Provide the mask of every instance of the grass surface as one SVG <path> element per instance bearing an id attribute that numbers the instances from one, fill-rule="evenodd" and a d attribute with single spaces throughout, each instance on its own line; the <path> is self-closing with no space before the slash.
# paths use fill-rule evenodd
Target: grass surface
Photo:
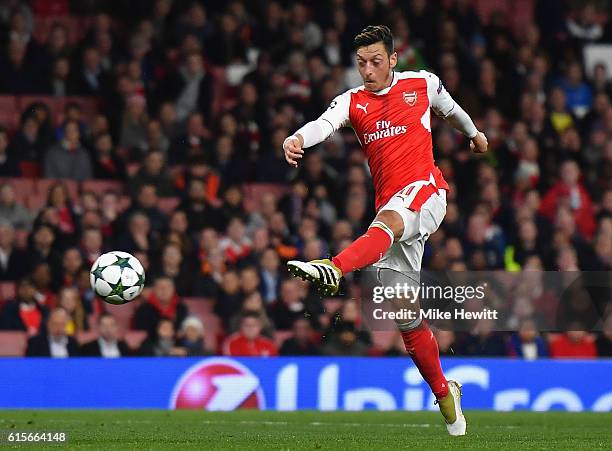
<path id="1" fill-rule="evenodd" d="M 69 435 L 68 447 L 74 449 L 160 449 L 171 450 L 198 449 L 202 450 L 231 449 L 293 450 L 298 449 L 355 449 L 364 450 L 387 449 L 501 449 L 514 450 L 537 449 L 612 449 L 612 413 L 540 413 L 522 412 L 502 413 L 475 411 L 467 412 L 468 435 L 464 437 L 449 437 L 438 412 L 273 412 L 243 411 L 224 413 L 197 411 L 86 411 L 21 411 L 0 411 L 0 427 L 4 441 L 0 447 L 5 449 L 7 431 L 66 431 Z M 50 446 L 40 443 L 18 448 L 42 449 Z"/>

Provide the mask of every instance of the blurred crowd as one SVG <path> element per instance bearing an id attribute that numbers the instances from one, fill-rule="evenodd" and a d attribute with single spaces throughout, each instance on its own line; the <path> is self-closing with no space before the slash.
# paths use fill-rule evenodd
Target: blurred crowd
<path id="1" fill-rule="evenodd" d="M 427 243 L 423 268 L 439 271 L 611 271 L 612 263 L 612 64 L 602 61 L 586 66 L 583 50 L 591 44 L 612 44 L 609 1 L 536 0 L 505 3 L 507 9 L 484 15 L 470 0 L 249 1 L 115 0 L 5 0 L 0 3 L 0 103 L 22 105 L 14 111 L 2 109 L 0 121 L 0 280 L 15 282 L 14 297 L 0 300 L 0 329 L 25 331 L 29 337 L 27 355 L 327 355 L 402 355 L 401 340 L 391 339 L 383 346 L 361 326 L 357 276 L 348 278 L 342 297 L 323 299 L 305 283 L 288 277 L 283 262 L 295 258 L 308 260 L 334 255 L 366 230 L 375 213 L 367 162 L 351 129 L 345 129 L 306 153 L 298 169 L 289 168 L 282 153 L 282 141 L 306 121 L 316 118 L 336 95 L 361 83 L 352 58 L 352 37 L 368 24 L 388 23 L 395 35 L 399 70 L 432 70 L 487 136 L 491 149 L 484 157 L 471 155 L 466 139 L 440 120 L 431 122 L 435 157 L 451 188 L 445 222 Z M 515 299 L 506 299 L 509 332 L 496 332 L 482 323 L 471 332 L 437 331 L 441 354 L 454 355 L 589 357 L 612 355 L 612 317 L 608 300 L 600 314 L 596 335 L 577 323 L 571 333 L 541 334 L 533 318 L 542 304 L 542 290 L 525 290 Z M 148 332 L 145 341 L 129 348 L 123 340 L 115 317 L 89 288 L 89 266 L 101 253 L 111 250 L 130 251 L 144 264 L 148 288 L 134 304 L 130 328 Z M 26 202 L 17 182 L 25 178 L 61 180 L 49 185 L 40 206 Z M 209 316 L 190 311 L 186 298 L 210 305 Z M 117 182 L 106 190 L 84 189 L 91 179 Z M 80 345 L 76 340 L 82 331 L 95 331 L 100 337 Z M 210 340 L 210 318 L 220 322 Z M 175 199 L 172 208 L 160 208 L 167 199 Z"/>

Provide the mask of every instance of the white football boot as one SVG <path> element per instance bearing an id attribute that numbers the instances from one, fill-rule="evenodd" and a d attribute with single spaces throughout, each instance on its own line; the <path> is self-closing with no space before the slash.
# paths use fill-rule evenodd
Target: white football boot
<path id="1" fill-rule="evenodd" d="M 462 436 L 466 434 L 467 423 L 465 417 L 462 412 L 461 405 L 461 399 L 462 395 L 461 384 L 453 380 L 448 380 L 448 394 L 445 398 L 435 401 L 439 406 L 441 412 L 444 417 L 449 435 L 454 436 Z"/>
<path id="2" fill-rule="evenodd" d="M 319 260 L 313 260 L 309 262 L 305 262 L 293 260 L 287 263 L 288 269 L 292 275 L 311 282 L 318 286 L 319 291 L 325 296 L 332 296 L 338 293 L 340 281 L 342 277 L 342 273 L 340 269 L 335 266 L 329 259 L 323 259 Z"/>

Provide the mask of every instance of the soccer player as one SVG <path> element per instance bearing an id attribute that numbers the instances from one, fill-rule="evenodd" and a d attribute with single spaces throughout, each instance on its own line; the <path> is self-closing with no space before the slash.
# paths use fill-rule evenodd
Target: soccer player
<path id="1" fill-rule="evenodd" d="M 375 191 L 376 217 L 366 232 L 333 258 L 307 262 L 288 261 L 288 269 L 292 274 L 316 284 L 322 293 L 329 295 L 337 293 L 340 280 L 346 274 L 373 264 L 377 271 L 378 281 L 391 287 L 403 276 L 418 284 L 410 275 L 420 271 L 425 241 L 440 226 L 446 211 L 446 193 L 449 188 L 433 158 L 430 119 L 432 110 L 469 138 L 471 149 L 477 153 L 486 152 L 488 144 L 485 135 L 478 131 L 470 117 L 452 98 L 436 75 L 427 71 L 411 72 L 393 72 L 397 59 L 390 30 L 385 26 L 368 26 L 354 38 L 354 44 L 359 72 L 363 80 L 363 85 L 345 92 L 334 99 L 327 110 L 316 120 L 308 123 L 284 140 L 283 146 L 287 162 L 295 167 L 303 156 L 304 150 L 323 141 L 343 126 L 352 126 L 367 156 Z M 447 381 L 441 369 L 437 343 L 426 322 L 418 318 L 410 322 L 396 322 L 407 350 L 436 398 L 450 435 L 465 435 L 466 421 L 461 409 L 461 385 L 455 381 Z"/>

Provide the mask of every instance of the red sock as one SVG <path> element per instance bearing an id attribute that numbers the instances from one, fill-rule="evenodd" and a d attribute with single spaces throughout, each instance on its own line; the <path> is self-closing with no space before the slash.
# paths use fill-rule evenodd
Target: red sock
<path id="1" fill-rule="evenodd" d="M 448 395 L 448 383 L 442 371 L 439 356 L 439 351 L 436 339 L 425 321 L 423 321 L 417 328 L 407 331 L 401 332 L 406 349 L 423 377 L 438 400 Z"/>
<path id="2" fill-rule="evenodd" d="M 332 262 L 345 274 L 364 267 L 379 261 L 392 244 L 393 242 L 388 233 L 378 227 L 371 227 L 360 237 L 353 242 L 339 254 L 332 258 Z"/>

